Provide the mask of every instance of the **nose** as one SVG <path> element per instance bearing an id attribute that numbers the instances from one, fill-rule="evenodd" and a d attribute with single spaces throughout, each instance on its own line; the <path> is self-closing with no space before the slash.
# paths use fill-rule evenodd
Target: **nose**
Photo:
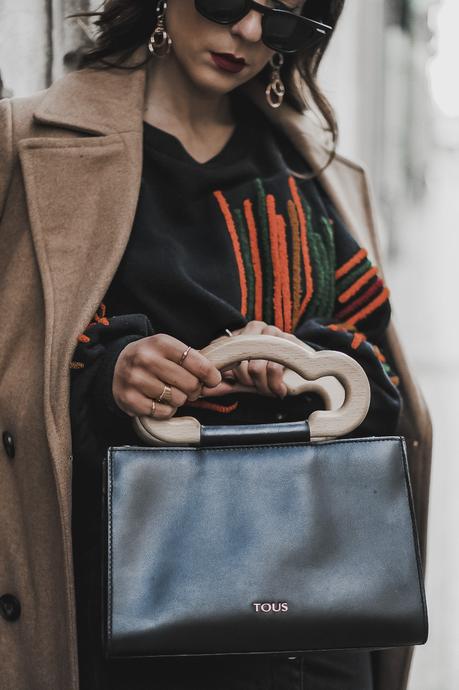
<path id="1" fill-rule="evenodd" d="M 251 11 L 231 27 L 231 34 L 242 36 L 245 40 L 256 43 L 261 40 L 262 32 L 261 19 L 262 15 L 254 10 Z"/>

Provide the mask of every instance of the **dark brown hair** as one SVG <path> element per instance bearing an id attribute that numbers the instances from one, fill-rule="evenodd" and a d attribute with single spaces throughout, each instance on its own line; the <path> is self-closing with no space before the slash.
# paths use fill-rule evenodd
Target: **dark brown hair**
<path id="1" fill-rule="evenodd" d="M 101 11 L 71 16 L 97 17 L 95 23 L 98 29 L 95 43 L 83 53 L 79 67 L 93 66 L 97 64 L 102 67 L 124 67 L 123 63 L 142 45 L 146 45 L 152 32 L 155 19 L 154 0 L 106 0 Z M 325 120 L 326 130 L 331 136 L 331 154 L 327 166 L 334 156 L 338 135 L 338 128 L 333 108 L 318 86 L 317 79 L 318 69 L 331 37 L 331 33 L 313 48 L 309 47 L 292 54 L 284 54 L 284 63 L 281 69 L 282 79 L 286 88 L 285 101 L 300 113 L 310 109 L 314 104 Z M 304 15 L 335 27 L 342 11 L 345 0 L 306 0 L 303 9 Z M 256 76 L 265 86 L 269 81 L 271 68 L 269 64 Z M 138 68 L 145 64 L 146 60 L 133 67 L 128 69 Z M 301 90 L 302 82 L 307 88 Z M 298 75 L 301 80 L 298 86 Z"/>

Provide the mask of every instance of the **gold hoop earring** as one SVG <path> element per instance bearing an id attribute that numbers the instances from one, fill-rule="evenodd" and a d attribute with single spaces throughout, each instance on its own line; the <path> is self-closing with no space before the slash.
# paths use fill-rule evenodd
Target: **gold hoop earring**
<path id="1" fill-rule="evenodd" d="M 157 22 L 149 39 L 148 48 L 151 54 L 160 57 L 162 57 L 170 52 L 170 48 L 172 41 L 165 28 L 165 14 L 167 7 L 167 0 L 159 0 L 156 8 L 157 16 Z"/>
<path id="2" fill-rule="evenodd" d="M 285 87 L 280 76 L 280 69 L 284 61 L 283 54 L 276 52 L 271 57 L 269 62 L 272 67 L 271 80 L 266 88 L 265 92 L 269 105 L 274 108 L 280 107 L 285 93 Z"/>

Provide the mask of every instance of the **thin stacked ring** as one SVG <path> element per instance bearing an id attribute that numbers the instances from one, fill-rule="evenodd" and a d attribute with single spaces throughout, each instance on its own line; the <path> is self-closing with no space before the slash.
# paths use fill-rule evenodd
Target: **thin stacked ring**
<path id="1" fill-rule="evenodd" d="M 160 396 L 156 399 L 152 399 L 151 403 L 151 407 L 150 416 L 154 417 L 156 409 L 157 402 L 163 402 L 167 404 L 171 403 L 172 395 L 172 391 L 170 385 L 164 384 L 163 390 Z M 181 356 L 179 363 L 179 365 L 182 365 L 185 359 L 192 348 L 190 345 L 184 351 Z"/>

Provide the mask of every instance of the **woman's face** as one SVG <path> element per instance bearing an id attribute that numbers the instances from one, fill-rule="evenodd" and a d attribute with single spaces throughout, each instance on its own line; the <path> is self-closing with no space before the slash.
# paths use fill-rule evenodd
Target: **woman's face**
<path id="1" fill-rule="evenodd" d="M 274 52 L 262 42 L 261 13 L 252 10 L 238 22 L 231 25 L 220 25 L 201 16 L 195 8 L 194 0 L 168 0 L 166 12 L 166 28 L 172 40 L 172 49 L 178 62 L 193 83 L 201 89 L 218 93 L 226 93 L 249 80 L 262 70 Z M 292 10 L 303 4 L 303 0 L 286 0 L 283 5 L 272 0 L 260 0 L 260 4 Z M 231 64 L 227 64 L 224 59 L 214 53 L 226 53 L 245 60 L 241 70 L 237 65 L 231 72 Z"/>

